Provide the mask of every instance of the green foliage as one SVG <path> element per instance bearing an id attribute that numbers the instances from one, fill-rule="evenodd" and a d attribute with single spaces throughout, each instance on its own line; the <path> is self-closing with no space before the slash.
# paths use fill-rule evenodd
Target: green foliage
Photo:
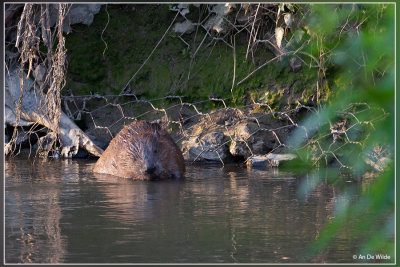
<path id="1" fill-rule="evenodd" d="M 311 11 L 306 18 L 307 37 L 311 41 L 307 48 L 310 54 L 318 56 L 324 61 L 331 90 L 335 92 L 335 97 L 331 98 L 329 105 L 322 107 L 318 114 L 313 115 L 304 121 L 303 125 L 308 129 L 314 129 L 314 134 L 320 141 L 319 145 L 324 149 L 332 149 L 332 139 L 326 140 L 321 137 L 330 130 L 321 126 L 338 119 L 338 112 L 349 107 L 350 103 L 367 103 L 370 108 L 368 112 L 358 114 L 354 106 L 348 110 L 349 114 L 357 114 L 357 119 L 368 123 L 358 125 L 347 132 L 352 138 L 356 138 L 360 145 L 356 145 L 348 143 L 335 155 L 341 158 L 346 165 L 351 167 L 355 176 L 366 171 L 362 155 L 376 145 L 381 144 L 388 146 L 394 156 L 394 4 L 370 4 L 366 5 L 342 4 L 332 4 L 322 5 L 312 5 Z M 343 231 L 347 231 L 353 235 L 355 239 L 363 244 L 360 253 L 383 253 L 391 256 L 391 262 L 394 258 L 394 167 L 393 163 L 385 168 L 384 172 L 370 184 L 360 200 L 354 204 L 347 205 L 338 203 L 334 219 L 329 222 L 307 251 L 310 258 L 315 256 L 329 245 L 331 240 L 339 236 Z M 293 147 L 300 147 L 304 142 L 305 135 L 299 130 L 291 139 Z M 301 193 L 306 195 L 312 191 L 313 185 Z M 312 145 L 305 149 L 313 150 Z M 344 191 L 343 196 L 345 197 L 348 191 Z M 329 71 L 330 67 L 335 71 Z"/>
<path id="2" fill-rule="evenodd" d="M 236 47 L 235 85 L 231 92 L 234 69 L 233 50 L 221 41 L 205 46 L 210 41 L 209 36 L 194 56 L 196 50 L 205 36 L 204 32 L 200 27 L 195 38 L 183 36 L 190 45 L 190 49 L 172 33 L 168 34 L 145 65 L 129 85 L 133 92 L 148 99 L 163 97 L 169 94 L 182 95 L 189 102 L 208 99 L 212 95 L 227 99 L 226 104 L 234 106 L 246 105 L 250 95 L 258 102 L 258 97 L 269 91 L 271 108 L 279 109 L 287 105 L 295 104 L 297 99 L 305 103 L 307 98 L 314 93 L 317 70 L 305 67 L 303 71 L 296 73 L 291 72 L 286 58 L 272 63 L 255 73 L 251 78 L 239 85 L 236 84 L 266 60 L 275 56 L 262 46 L 253 51 L 251 58 L 246 58 L 248 40 L 244 38 L 237 38 Z M 67 86 L 75 94 L 100 93 L 98 94 L 118 93 L 144 62 L 173 19 L 174 12 L 162 5 L 150 8 L 140 5 L 121 7 L 117 5 L 108 5 L 106 11 L 104 5 L 90 27 L 82 25 L 73 25 L 74 33 L 67 35 L 67 48 L 72 56 L 69 64 Z M 189 16 L 192 21 L 198 20 L 199 9 L 191 6 Z M 282 101 L 283 92 L 290 94 L 290 101 Z M 299 8 L 285 3 L 282 8 L 289 10 Z M 302 30 L 293 37 L 302 40 Z M 293 91 L 289 90 L 294 83 Z"/>

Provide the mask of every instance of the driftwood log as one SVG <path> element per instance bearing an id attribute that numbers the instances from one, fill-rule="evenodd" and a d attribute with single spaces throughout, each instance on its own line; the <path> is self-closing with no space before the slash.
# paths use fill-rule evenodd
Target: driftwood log
<path id="1" fill-rule="evenodd" d="M 17 122 L 17 105 L 21 95 L 19 71 L 18 67 L 5 73 L 5 124 L 15 126 L 27 126 L 35 124 L 39 124 L 44 126 L 56 134 L 58 129 L 58 135 L 62 148 L 61 153 L 61 157 L 70 158 L 78 153 L 79 148 L 84 149 L 94 156 L 100 157 L 103 152 L 103 150 L 95 144 L 91 140 L 66 114 L 61 111 L 60 119 L 58 127 L 45 116 L 46 112 L 50 113 L 51 111 L 45 110 L 41 102 L 43 102 L 43 98 L 37 85 L 30 79 L 26 79 L 26 73 L 23 74 L 23 87 L 22 92 L 23 96 L 20 108 L 20 120 Z M 5 146 L 5 155 L 9 154 L 12 149 L 12 143 L 8 142 Z"/>

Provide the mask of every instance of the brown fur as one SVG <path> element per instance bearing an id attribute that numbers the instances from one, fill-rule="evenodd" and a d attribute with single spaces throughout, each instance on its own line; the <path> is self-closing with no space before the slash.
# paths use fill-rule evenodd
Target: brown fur
<path id="1" fill-rule="evenodd" d="M 126 178 L 131 178 L 139 180 L 146 180 L 176 178 L 179 179 L 184 177 L 185 167 L 183 156 L 179 148 L 166 131 L 158 123 L 151 123 L 144 121 L 133 121 L 130 125 L 126 126 L 111 140 L 110 144 L 96 163 L 93 172 L 109 174 Z"/>

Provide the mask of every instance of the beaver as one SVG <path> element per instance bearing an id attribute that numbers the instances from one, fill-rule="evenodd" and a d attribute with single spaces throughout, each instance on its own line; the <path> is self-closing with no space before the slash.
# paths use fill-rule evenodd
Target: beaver
<path id="1" fill-rule="evenodd" d="M 178 179 L 184 178 L 185 166 L 182 153 L 179 148 L 167 132 L 157 123 L 150 123 L 146 121 L 135 121 L 124 127 L 111 141 L 108 147 L 97 161 L 93 170 L 94 172 L 108 174 L 125 178 L 132 178 L 136 180 L 153 180 L 173 178 Z"/>

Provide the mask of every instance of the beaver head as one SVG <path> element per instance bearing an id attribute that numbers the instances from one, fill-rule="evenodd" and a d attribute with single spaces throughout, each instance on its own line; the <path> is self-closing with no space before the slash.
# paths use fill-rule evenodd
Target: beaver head
<path id="1" fill-rule="evenodd" d="M 145 179 L 158 179 L 162 178 L 166 175 L 162 160 L 162 154 L 167 153 L 168 147 L 162 142 L 160 133 L 161 129 L 159 129 L 158 125 L 154 124 L 150 129 L 143 129 L 139 132 L 132 132 L 136 130 L 129 128 L 129 131 L 132 135 L 127 143 L 127 149 L 129 154 L 134 162 L 134 166 L 137 171 L 137 175 L 141 176 Z M 121 135 L 120 138 L 129 138 L 125 135 Z"/>
<path id="2" fill-rule="evenodd" d="M 121 130 L 115 138 L 111 141 L 109 146 L 97 162 L 94 170 L 95 172 L 106 173 L 118 176 L 143 180 L 149 180 L 173 178 L 183 178 L 185 168 L 182 153 L 168 133 L 157 123 L 149 123 L 145 121 L 135 121 Z"/>

